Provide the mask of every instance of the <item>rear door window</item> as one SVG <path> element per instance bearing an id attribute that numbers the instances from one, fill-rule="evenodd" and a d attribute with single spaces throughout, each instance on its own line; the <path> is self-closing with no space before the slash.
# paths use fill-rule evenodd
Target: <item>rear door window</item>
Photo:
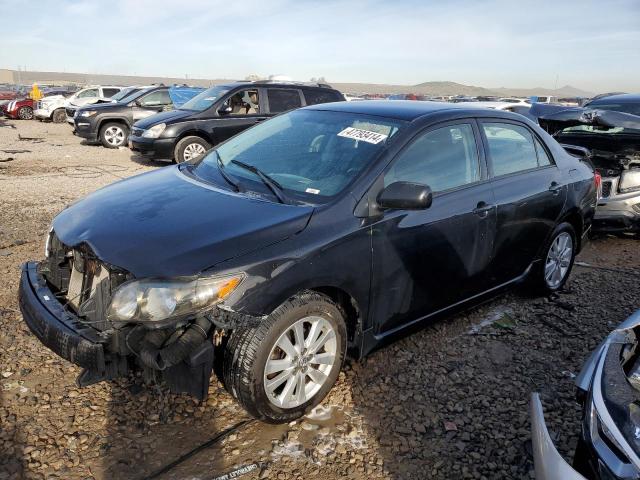
<path id="1" fill-rule="evenodd" d="M 270 113 L 279 113 L 298 108 L 302 106 L 299 89 L 267 89 L 267 95 Z"/>
<path id="2" fill-rule="evenodd" d="M 482 126 L 488 142 L 489 152 L 490 157 L 493 168 L 493 174 L 495 177 L 532 169 L 539 167 L 533 140 L 532 135 L 525 127 L 512 124 L 500 123 L 482 122 Z"/>
<path id="3" fill-rule="evenodd" d="M 331 91 L 324 91 L 319 89 L 317 90 L 303 90 L 305 101 L 307 105 L 312 105 L 325 103 L 343 101 L 340 97 L 337 92 Z"/>
<path id="4" fill-rule="evenodd" d="M 537 153 L 538 161 L 538 166 L 545 166 L 552 165 L 552 162 L 546 150 L 542 145 L 538 139 L 535 139 L 535 145 Z"/>

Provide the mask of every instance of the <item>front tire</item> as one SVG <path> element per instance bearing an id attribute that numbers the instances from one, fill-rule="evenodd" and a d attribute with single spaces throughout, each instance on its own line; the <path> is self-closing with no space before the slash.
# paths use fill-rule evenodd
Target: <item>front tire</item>
<path id="1" fill-rule="evenodd" d="M 534 271 L 532 279 L 534 286 L 539 292 L 547 294 L 555 292 L 563 288 L 571 272 L 574 262 L 577 249 L 577 237 L 574 229 L 570 224 L 565 222 L 558 225 L 554 230 L 543 251 L 541 265 Z"/>
<path id="2" fill-rule="evenodd" d="M 196 136 L 187 136 L 179 141 L 176 146 L 174 152 L 174 158 L 176 163 L 184 163 L 182 162 L 193 160 L 205 154 L 212 146 L 207 141 L 200 137 Z"/>
<path id="3" fill-rule="evenodd" d="M 100 141 L 104 147 L 114 149 L 125 145 L 129 135 L 129 130 L 127 126 L 121 123 L 112 122 L 108 122 L 101 127 L 99 135 Z"/>
<path id="4" fill-rule="evenodd" d="M 65 108 L 59 108 L 53 112 L 51 119 L 52 119 L 53 123 L 62 123 L 66 121 L 66 113 L 64 109 Z"/>
<path id="5" fill-rule="evenodd" d="M 18 118 L 22 120 L 30 120 L 34 117 L 32 108 L 27 106 L 22 106 L 18 111 Z"/>
<path id="6" fill-rule="evenodd" d="M 293 297 L 279 307 L 256 327 L 239 328 L 234 330 L 226 346 L 223 362 L 223 382 L 226 388 L 248 413 L 261 420 L 270 423 L 286 423 L 302 416 L 321 401 L 334 385 L 344 361 L 346 349 L 346 335 L 345 316 L 341 307 L 324 295 L 314 292 L 305 292 Z"/>

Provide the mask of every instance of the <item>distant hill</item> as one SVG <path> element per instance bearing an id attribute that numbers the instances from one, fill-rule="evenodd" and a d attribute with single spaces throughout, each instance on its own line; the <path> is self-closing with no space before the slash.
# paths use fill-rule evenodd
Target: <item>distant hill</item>
<path id="1" fill-rule="evenodd" d="M 329 82 L 333 87 L 345 93 L 356 94 L 379 94 L 410 93 L 428 95 L 510 96 L 553 95 L 561 97 L 591 97 L 595 94 L 567 85 L 558 89 L 536 88 L 488 88 L 468 85 L 447 81 L 431 81 L 413 85 L 398 85 L 367 83 L 349 83 Z M 0 82 L 26 84 L 38 83 L 45 84 L 88 84 L 141 85 L 153 83 L 163 83 L 167 84 L 182 83 L 199 86 L 209 86 L 232 81 L 224 79 L 207 79 L 143 76 L 134 76 L 57 72 L 18 71 L 6 69 L 0 69 Z"/>
<path id="2" fill-rule="evenodd" d="M 489 96 L 521 96 L 526 97 L 534 95 L 552 95 L 562 97 L 591 97 L 596 94 L 567 85 L 557 89 L 539 88 L 488 88 L 468 85 L 447 81 L 432 81 L 413 85 L 398 85 L 355 83 L 331 83 L 334 87 L 346 93 L 410 93 L 428 95 L 459 95 L 476 96 L 480 95 Z"/>

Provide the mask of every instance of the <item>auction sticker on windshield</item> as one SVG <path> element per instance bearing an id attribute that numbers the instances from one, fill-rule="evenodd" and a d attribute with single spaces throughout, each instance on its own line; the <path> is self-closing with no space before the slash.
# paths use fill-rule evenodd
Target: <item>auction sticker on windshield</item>
<path id="1" fill-rule="evenodd" d="M 348 127 L 343 130 L 337 134 L 339 136 L 356 140 L 361 140 L 373 144 L 377 144 L 383 141 L 387 138 L 387 135 L 382 134 L 366 130 L 364 130 L 352 127 Z"/>

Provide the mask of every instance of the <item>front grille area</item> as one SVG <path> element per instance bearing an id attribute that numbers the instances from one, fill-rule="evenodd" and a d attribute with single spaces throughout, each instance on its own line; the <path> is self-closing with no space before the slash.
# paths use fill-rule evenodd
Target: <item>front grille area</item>
<path id="1" fill-rule="evenodd" d="M 134 127 L 131 131 L 131 135 L 139 137 L 143 135 L 144 129 Z"/>
<path id="2" fill-rule="evenodd" d="M 122 283 L 127 280 L 127 273 L 110 268 L 99 260 L 86 245 L 81 245 L 75 248 L 66 247 L 53 232 L 50 242 L 49 257 L 40 265 L 40 271 L 61 304 L 96 329 L 103 330 L 111 327 L 105 319 L 108 306 L 113 292 Z"/>
<path id="3" fill-rule="evenodd" d="M 611 194 L 612 186 L 612 182 L 610 181 L 603 181 L 602 184 L 602 197 L 605 198 L 609 197 Z"/>
<path id="4" fill-rule="evenodd" d="M 75 109 L 67 107 L 68 108 L 65 108 L 66 113 L 68 117 L 72 118 L 74 117 Z"/>

